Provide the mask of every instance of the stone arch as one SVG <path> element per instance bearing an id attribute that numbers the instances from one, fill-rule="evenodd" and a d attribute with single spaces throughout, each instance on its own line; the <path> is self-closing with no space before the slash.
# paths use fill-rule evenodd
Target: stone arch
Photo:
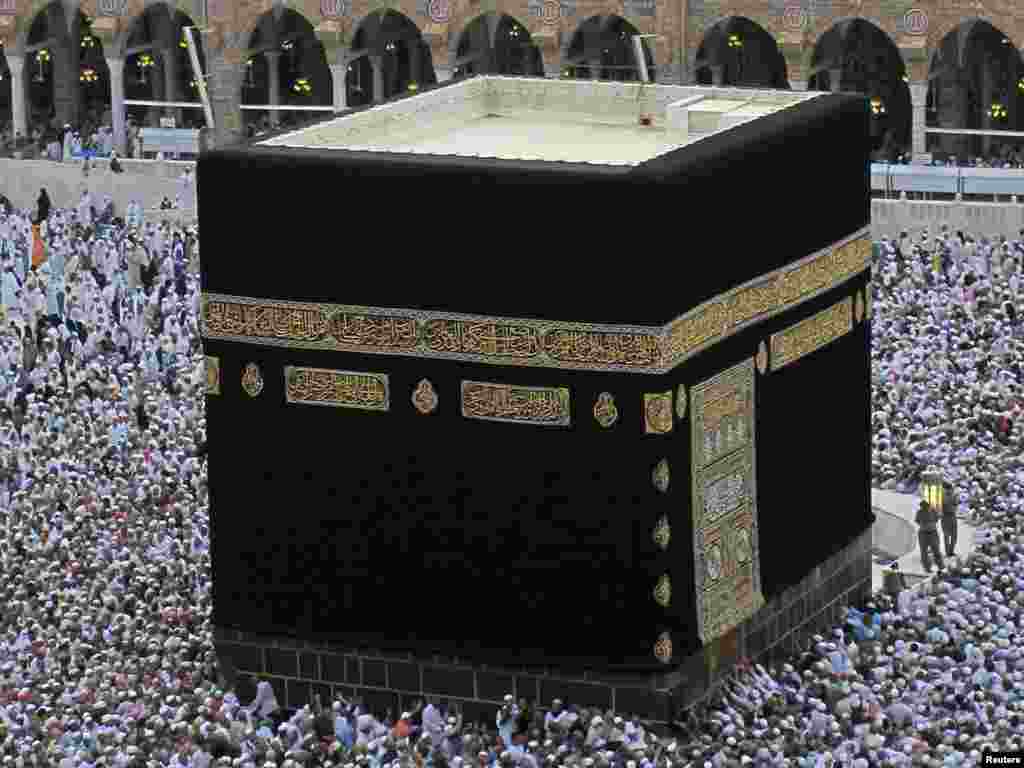
<path id="1" fill-rule="evenodd" d="M 61 0 L 32 0 L 30 7 L 25 11 L 23 23 L 18 25 L 13 47 L 12 55 L 20 55 L 28 43 L 29 35 L 38 15 L 52 6 L 58 6 L 64 14 L 65 9 Z"/>
<path id="2" fill-rule="evenodd" d="M 912 112 L 910 91 L 907 81 L 907 65 L 891 36 L 883 29 L 869 20 L 861 18 L 845 18 L 834 24 L 820 36 L 815 44 L 807 74 L 809 90 L 842 90 L 862 93 L 872 99 L 872 115 L 870 123 L 872 151 L 882 152 L 891 157 L 910 150 Z M 839 83 L 833 82 L 835 75 L 840 77 Z"/>
<path id="3" fill-rule="evenodd" d="M 602 79 L 622 79 L 629 80 L 636 76 L 632 41 L 627 39 L 640 32 L 630 21 L 617 14 L 592 15 L 579 23 L 573 33 L 562 43 L 560 67 L 562 73 L 569 72 L 571 76 L 581 76 L 592 77 L 594 68 L 598 70 Z M 647 40 L 641 40 L 650 77 L 656 82 L 657 78 L 656 64 L 651 47 Z M 596 61 L 600 58 L 601 63 L 593 67 L 589 64 L 581 64 L 581 55 L 588 61 Z"/>
<path id="4" fill-rule="evenodd" d="M 242 54 L 236 80 L 230 84 L 239 95 L 242 123 L 251 136 L 265 128 L 292 127 L 320 119 L 324 114 L 319 111 L 296 109 L 252 109 L 259 106 L 270 105 L 285 107 L 330 106 L 333 102 L 333 78 L 326 48 L 317 35 L 315 25 L 301 8 L 292 8 L 275 1 L 273 7 L 247 19 L 234 46 Z"/>
<path id="5" fill-rule="evenodd" d="M 126 49 L 129 41 L 148 12 L 155 7 L 164 6 L 172 19 L 178 11 L 177 5 L 169 0 L 149 0 L 140 12 L 132 16 L 128 24 L 124 25 L 115 37 L 113 46 L 110 53 L 112 57 L 123 58 Z"/>
<path id="6" fill-rule="evenodd" d="M 186 26 L 196 26 L 198 21 L 181 6 L 165 0 L 154 0 L 124 26 L 114 43 L 117 48 L 115 58 L 122 61 L 124 69 L 123 88 L 127 100 L 141 100 L 198 102 L 198 92 L 192 84 L 194 76 L 187 51 L 181 47 L 182 36 L 180 29 Z M 179 127 L 200 122 L 201 112 L 191 109 L 129 106 L 126 113 L 136 124 L 156 126 L 161 116 L 173 116 Z M 206 71 L 206 52 L 202 35 L 194 35 L 201 67 Z M 153 58 L 153 68 L 145 71 L 139 66 L 143 55 Z M 158 54 L 165 50 L 170 56 L 165 60 Z M 149 49 L 140 51 L 141 46 Z"/>
<path id="7" fill-rule="evenodd" d="M 488 12 L 474 16 L 449 43 L 449 64 L 455 77 L 465 74 L 464 65 L 469 68 L 470 74 L 485 73 L 543 76 L 543 64 L 541 52 L 532 39 L 528 26 L 508 13 Z M 470 55 L 476 57 L 471 61 L 461 61 Z"/>
<path id="8" fill-rule="evenodd" d="M 477 20 L 484 17 L 493 12 L 482 12 L 480 13 L 471 13 L 463 17 L 463 22 L 455 32 L 449 32 L 447 46 L 448 62 L 451 67 L 456 57 L 459 45 L 464 35 Z"/>
<path id="9" fill-rule="evenodd" d="M 388 9 L 366 14 L 354 28 L 349 54 L 354 50 L 362 55 L 355 59 L 350 58 L 346 70 L 346 90 L 349 105 L 357 105 L 393 97 L 405 91 L 410 84 L 431 85 L 437 82 L 431 50 L 419 27 L 411 17 L 399 10 Z"/>
<path id="10" fill-rule="evenodd" d="M 936 41 L 929 63 L 927 96 L 925 107 L 926 125 L 943 128 L 1020 131 L 1024 123 L 1024 95 L 1017 83 L 1024 82 L 1024 63 L 1011 35 L 991 21 L 978 17 L 972 17 L 950 27 L 943 37 Z M 931 134 L 926 136 L 928 148 L 963 158 L 981 155 L 1004 157 L 1003 152 L 1024 149 L 1021 145 L 993 136 Z M 1006 109 L 1003 114 L 992 114 L 995 103 Z"/>
<path id="11" fill-rule="evenodd" d="M 246 51 L 255 34 L 260 27 L 272 20 L 279 21 L 285 12 L 289 12 L 300 17 L 315 30 L 319 22 L 319 16 L 315 19 L 308 17 L 301 4 L 291 5 L 285 5 L 282 0 L 274 0 L 272 8 L 260 12 L 250 17 L 240 26 L 236 38 L 237 46 Z M 225 47 L 234 47 L 229 45 Z"/>
<path id="12" fill-rule="evenodd" d="M 1024 36 L 1017 34 L 1017 25 L 1014 19 L 1009 17 L 996 19 L 977 16 L 965 16 L 961 17 L 951 16 L 947 17 L 943 16 L 935 27 L 930 24 L 927 34 L 927 42 L 930 50 L 936 50 L 948 36 L 953 31 L 965 25 L 979 22 L 986 23 L 1002 32 L 1018 50 L 1024 49 Z"/>
<path id="13" fill-rule="evenodd" d="M 703 38 L 698 46 L 694 66 L 698 84 L 713 85 L 712 67 L 721 67 L 722 85 L 734 85 L 786 89 L 788 85 L 786 61 L 776 39 L 768 29 L 749 17 L 734 15 L 720 20 L 705 30 Z M 733 35 L 738 37 L 743 46 L 742 53 L 738 54 L 728 46 Z"/>

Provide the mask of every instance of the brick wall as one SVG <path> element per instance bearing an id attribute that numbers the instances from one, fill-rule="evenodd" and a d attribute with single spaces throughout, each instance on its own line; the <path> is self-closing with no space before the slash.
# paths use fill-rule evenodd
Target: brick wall
<path id="1" fill-rule="evenodd" d="M 238 697 L 246 702 L 254 696 L 256 675 L 267 675 L 281 705 L 290 710 L 305 705 L 316 692 L 327 703 L 337 692 L 347 698 L 359 694 L 372 710 L 382 713 L 389 707 L 396 715 L 426 694 L 438 697 L 442 702 L 459 701 L 467 718 L 493 722 L 495 711 L 506 693 L 547 704 L 556 697 L 578 705 L 606 707 L 663 723 L 673 708 L 692 704 L 712 692 L 740 657 L 761 661 L 792 652 L 809 636 L 838 622 L 843 607 L 871 593 L 871 532 L 869 528 L 847 548 L 819 566 L 802 581 L 769 602 L 762 611 L 721 640 L 685 661 L 675 673 L 653 681 L 646 687 L 605 678 L 588 670 L 473 667 L 466 660 L 440 657 L 418 658 L 410 654 L 391 654 L 364 648 L 344 648 L 326 643 L 267 636 L 217 628 L 214 638 L 226 682 L 237 686 Z"/>

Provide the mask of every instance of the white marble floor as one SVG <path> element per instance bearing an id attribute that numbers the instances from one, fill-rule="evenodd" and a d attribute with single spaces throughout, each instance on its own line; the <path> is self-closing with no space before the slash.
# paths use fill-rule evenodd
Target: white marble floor
<path id="1" fill-rule="evenodd" d="M 926 575 L 921 559 L 919 547 L 916 542 L 917 527 L 914 521 L 920 500 L 919 496 L 872 489 L 872 505 L 909 522 L 913 530 L 915 545 L 911 551 L 899 558 L 900 569 L 908 575 Z M 961 519 L 958 526 L 958 537 L 956 549 L 956 555 L 961 558 L 969 554 L 975 547 L 975 528 Z M 883 567 L 875 562 L 873 566 L 872 588 L 878 589 L 882 587 Z"/>

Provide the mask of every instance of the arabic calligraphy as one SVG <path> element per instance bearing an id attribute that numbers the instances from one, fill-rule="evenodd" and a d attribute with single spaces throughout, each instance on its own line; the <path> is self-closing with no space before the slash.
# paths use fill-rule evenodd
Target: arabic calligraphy
<path id="1" fill-rule="evenodd" d="M 569 389 L 564 388 L 527 387 L 468 381 L 462 381 L 462 413 L 466 418 L 546 425 L 568 426 L 571 422 Z"/>
<path id="2" fill-rule="evenodd" d="M 389 390 L 388 377 L 384 374 L 356 372 L 289 366 L 285 368 L 286 402 L 381 411 L 389 411 Z"/>
<path id="3" fill-rule="evenodd" d="M 853 298 L 849 297 L 836 304 L 778 333 L 771 336 L 771 363 L 773 372 L 823 347 L 852 330 L 853 326 Z"/>

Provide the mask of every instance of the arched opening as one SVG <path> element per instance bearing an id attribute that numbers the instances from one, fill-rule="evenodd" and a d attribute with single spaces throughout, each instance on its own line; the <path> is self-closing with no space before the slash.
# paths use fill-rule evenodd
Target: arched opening
<path id="1" fill-rule="evenodd" d="M 415 24 L 405 15 L 392 9 L 367 16 L 354 37 L 352 47 L 359 57 L 350 62 L 346 75 L 347 103 L 351 106 L 383 101 L 408 92 L 421 86 L 435 84 L 437 80 L 429 48 Z"/>
<path id="2" fill-rule="evenodd" d="M 308 106 L 330 106 L 333 102 L 331 74 L 322 43 L 317 39 L 312 25 L 300 14 L 289 9 L 281 8 L 264 13 L 250 39 L 242 88 L 242 105 L 303 107 Z M 296 127 L 322 118 L 325 113 L 317 111 L 287 110 L 243 110 L 243 118 L 250 136 L 278 127 Z"/>
<path id="3" fill-rule="evenodd" d="M 191 64 L 183 28 L 196 25 L 190 17 L 163 4 L 151 5 L 136 21 L 126 44 L 124 82 L 125 100 L 199 102 L 199 95 Z M 160 117 L 173 117 L 177 128 L 200 128 L 206 124 L 200 109 L 162 109 L 157 107 L 127 106 L 126 115 L 135 125 L 160 126 Z M 200 37 L 197 33 L 194 37 L 201 66 L 205 72 L 205 56 Z"/>
<path id="4" fill-rule="evenodd" d="M 744 17 L 730 17 L 711 27 L 706 33 L 698 49 L 696 61 L 696 80 L 699 85 L 716 85 L 742 87 L 789 89 L 785 60 L 774 38 L 760 25 Z"/>
<path id="5" fill-rule="evenodd" d="M 457 77 L 486 73 L 504 75 L 543 76 L 544 71 L 541 51 L 535 43 L 526 27 L 510 15 L 489 13 L 476 17 L 460 34 L 452 76 Z"/>
<path id="6" fill-rule="evenodd" d="M 926 125 L 939 128 L 1024 131 L 1024 72 L 1020 52 L 1006 35 L 985 21 L 973 20 L 963 23 L 945 36 L 933 56 L 929 73 L 929 87 L 926 110 Z M 1010 137 L 942 134 L 926 134 L 926 148 L 942 158 L 955 155 L 959 160 L 981 157 L 990 162 L 1024 161 L 1024 141 Z"/>
<path id="7" fill-rule="evenodd" d="M 823 34 L 815 46 L 808 84 L 810 90 L 860 92 L 871 99 L 871 150 L 877 159 L 892 159 L 911 150 L 912 111 L 906 69 L 898 49 L 889 36 L 875 25 L 859 18 L 838 23 Z"/>
<path id="8" fill-rule="evenodd" d="M 640 77 L 634 51 L 633 36 L 640 33 L 633 25 L 620 16 L 592 16 L 579 26 L 572 37 L 563 69 L 563 75 L 573 78 L 608 80 L 625 82 L 638 81 Z M 657 76 L 652 53 L 646 40 L 641 40 L 642 48 L 650 79 L 656 82 Z"/>
<path id="9" fill-rule="evenodd" d="M 32 21 L 26 41 L 27 117 L 29 132 L 39 128 L 43 133 L 67 122 L 79 129 L 85 139 L 104 121 L 109 122 L 110 81 L 101 41 L 92 31 L 92 20 L 77 10 L 69 20 L 62 5 L 54 1 L 41 10 Z"/>

